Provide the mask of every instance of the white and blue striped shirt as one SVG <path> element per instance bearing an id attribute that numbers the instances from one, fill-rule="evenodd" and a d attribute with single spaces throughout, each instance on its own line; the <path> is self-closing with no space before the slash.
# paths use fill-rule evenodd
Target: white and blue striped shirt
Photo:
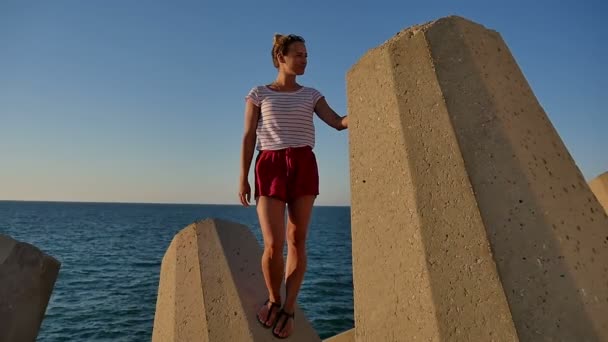
<path id="1" fill-rule="evenodd" d="M 281 92 L 273 90 L 266 86 L 258 86 L 251 89 L 246 98 L 261 109 L 256 131 L 257 139 L 257 150 L 277 150 L 292 147 L 309 146 L 314 149 L 315 139 L 315 130 L 313 120 L 314 109 L 317 101 L 324 96 L 314 88 L 304 87 L 292 92 Z"/>

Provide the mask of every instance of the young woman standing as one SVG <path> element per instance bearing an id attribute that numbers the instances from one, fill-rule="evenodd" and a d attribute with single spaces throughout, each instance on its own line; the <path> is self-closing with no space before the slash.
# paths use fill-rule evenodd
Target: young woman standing
<path id="1" fill-rule="evenodd" d="M 253 87 L 246 97 L 245 124 L 242 146 L 240 186 L 239 195 L 241 203 L 245 206 L 249 206 L 251 191 L 248 176 L 256 145 L 259 152 L 254 165 L 255 183 L 254 196 L 264 242 L 264 250 L 262 258 L 262 268 L 269 297 L 259 310 L 257 319 L 267 328 L 273 327 L 273 333 L 276 337 L 283 338 L 290 336 L 294 329 L 294 311 L 298 293 L 306 271 L 306 236 L 314 202 L 319 192 L 319 178 L 316 160 L 313 150 L 315 143 L 315 132 L 313 122 L 314 112 L 330 126 L 340 131 L 348 127 L 348 116 L 341 117 L 330 107 L 321 93 L 315 89 L 298 84 L 295 77 L 304 74 L 307 63 L 307 53 L 304 39 L 296 35 L 275 35 L 272 51 L 272 61 L 278 72 L 275 81 L 270 84 Z M 283 303 L 279 291 L 285 274 L 286 297 Z M 283 248 L 286 241 L 288 248 L 286 265 L 283 258 Z M 285 227 L 285 214 L 287 208 L 287 227 Z"/>

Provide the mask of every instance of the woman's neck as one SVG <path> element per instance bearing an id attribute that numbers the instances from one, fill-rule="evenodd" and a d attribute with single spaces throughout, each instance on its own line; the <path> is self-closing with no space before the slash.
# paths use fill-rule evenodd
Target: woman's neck
<path id="1" fill-rule="evenodd" d="M 288 90 L 298 88 L 299 86 L 296 81 L 296 75 L 289 75 L 281 73 L 279 73 L 273 84 L 282 90 Z"/>

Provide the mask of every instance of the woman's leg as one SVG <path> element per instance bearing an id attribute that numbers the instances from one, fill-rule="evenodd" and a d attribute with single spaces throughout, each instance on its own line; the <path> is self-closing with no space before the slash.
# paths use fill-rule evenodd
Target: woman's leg
<path id="1" fill-rule="evenodd" d="M 281 304 L 280 291 L 284 268 L 283 251 L 285 240 L 285 202 L 270 197 L 262 196 L 258 200 L 256 206 L 264 242 L 264 249 L 261 264 L 270 302 Z M 272 310 L 269 317 L 268 314 L 271 307 L 271 303 L 262 307 L 258 313 L 258 318 L 268 326 L 273 326 L 278 310 Z"/>
<path id="2" fill-rule="evenodd" d="M 296 301 L 304 276 L 306 269 L 307 258 L 306 251 L 306 239 L 313 206 L 316 196 L 307 196 L 298 197 L 288 205 L 288 214 L 287 237 L 288 253 L 286 271 L 286 298 L 284 306 L 284 310 L 288 313 L 293 313 L 295 308 Z M 294 322 L 286 316 L 282 316 L 276 327 L 275 332 L 281 336 L 286 336 L 290 335 L 294 327 Z M 284 320 L 288 320 L 286 321 L 282 330 Z"/>

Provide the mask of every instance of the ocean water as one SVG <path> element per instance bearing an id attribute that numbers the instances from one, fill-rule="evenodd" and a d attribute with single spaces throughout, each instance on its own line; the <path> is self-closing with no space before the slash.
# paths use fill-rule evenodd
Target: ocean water
<path id="1" fill-rule="evenodd" d="M 254 207 L 244 208 L 240 206 L 210 205 L 136 204 L 102 203 L 28 202 L 0 201 L 0 232 L 21 241 L 33 244 L 62 263 L 37 341 L 151 341 L 161 260 L 170 242 L 177 232 L 192 222 L 209 217 L 220 218 L 244 224 L 251 228 L 260 245 L 262 240 Z M 321 337 L 326 338 L 354 327 L 350 218 L 350 207 L 317 207 L 313 211 L 308 239 L 308 269 L 298 299 L 298 303 Z"/>

